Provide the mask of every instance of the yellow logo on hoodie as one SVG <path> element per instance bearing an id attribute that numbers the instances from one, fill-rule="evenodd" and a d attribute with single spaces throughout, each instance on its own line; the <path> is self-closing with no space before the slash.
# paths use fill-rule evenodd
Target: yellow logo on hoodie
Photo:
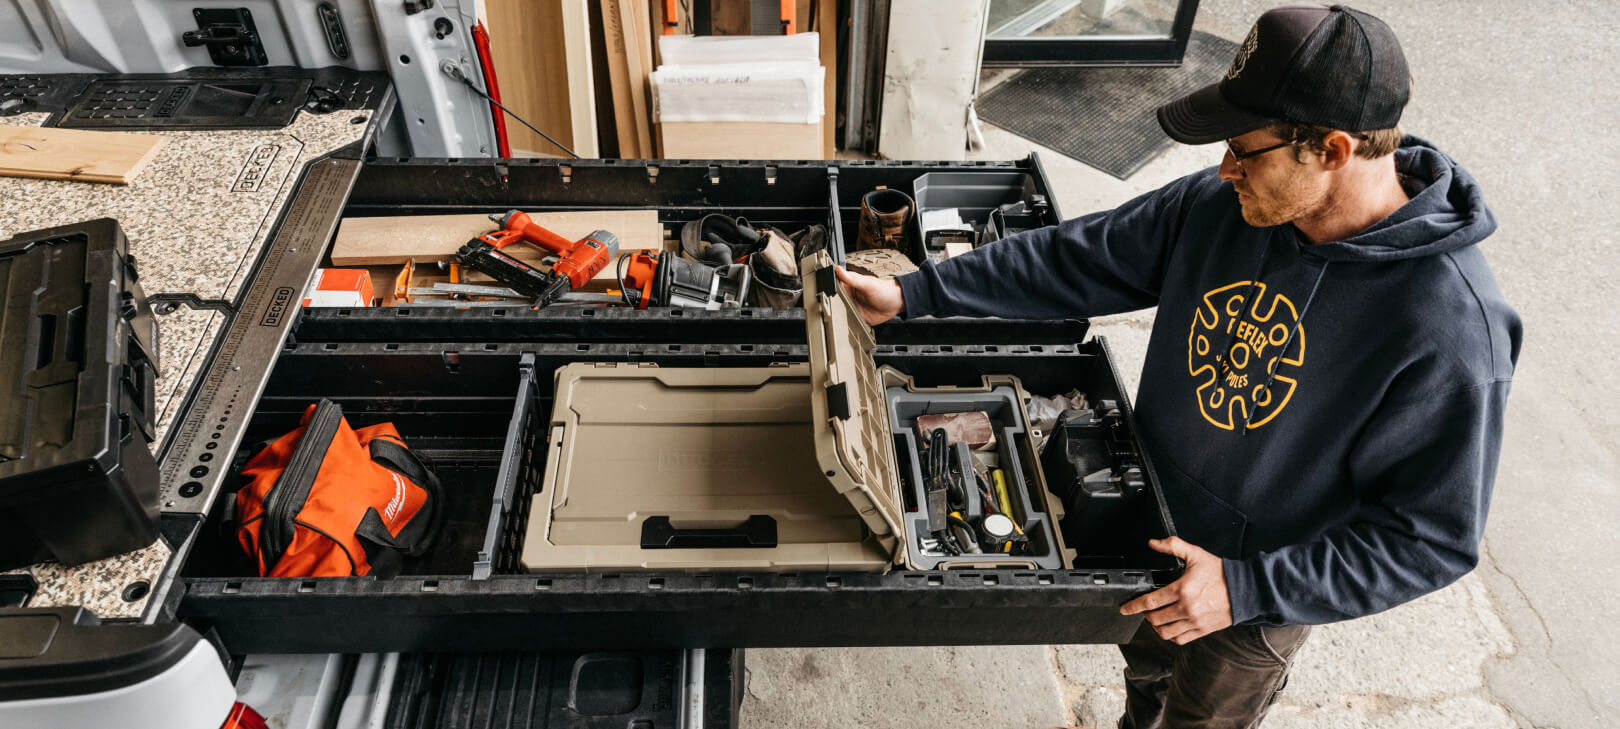
<path id="1" fill-rule="evenodd" d="M 1303 364 L 1306 340 L 1302 325 L 1290 342 L 1289 335 L 1298 320 L 1298 310 L 1288 298 L 1279 294 L 1268 296 L 1267 284 L 1240 281 L 1207 292 L 1191 326 L 1188 344 L 1189 371 L 1197 385 L 1196 392 L 1202 416 L 1213 425 L 1228 431 L 1241 427 L 1247 418 L 1249 429 L 1259 428 L 1272 420 L 1287 406 L 1299 382 L 1292 375 Z M 1244 311 L 1245 298 L 1252 296 L 1253 304 Z"/>

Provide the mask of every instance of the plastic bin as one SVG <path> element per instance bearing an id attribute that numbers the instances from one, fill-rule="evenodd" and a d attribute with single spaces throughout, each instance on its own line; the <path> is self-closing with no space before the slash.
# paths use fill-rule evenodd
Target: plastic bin
<path id="1" fill-rule="evenodd" d="M 971 228 L 974 245 L 984 245 L 1014 232 L 1044 224 L 1049 205 L 1046 195 L 1040 192 L 1033 176 L 1020 172 L 930 172 L 917 177 L 913 184 L 917 213 L 915 217 L 917 240 L 921 242 L 921 249 L 913 251 L 913 259 L 920 262 L 925 257 L 937 260 L 944 255 L 943 245 L 936 242 L 952 235 L 949 229 L 930 229 L 924 226 L 925 216 L 934 211 L 956 210 L 961 222 Z"/>
<path id="2" fill-rule="evenodd" d="M 1028 554 L 1019 556 L 992 554 L 966 554 L 954 556 L 922 550 L 919 540 L 927 533 L 927 516 L 923 509 L 908 513 L 905 523 L 911 563 L 921 569 L 955 568 L 1021 564 L 1029 568 L 1061 569 L 1064 561 L 1061 544 L 1055 531 L 1046 486 L 1034 463 L 1021 387 L 1015 379 L 990 377 L 986 392 L 918 389 L 901 386 L 887 387 L 890 421 L 898 452 L 904 454 L 903 486 L 911 504 L 926 503 L 921 461 L 926 451 L 921 447 L 915 421 L 920 415 L 982 411 L 987 413 L 996 432 L 995 465 L 1005 476 L 1012 507 L 1010 515 L 1029 539 Z M 965 518 L 972 524 L 982 518 L 987 511 L 970 480 Z M 973 468 L 969 463 L 958 467 Z"/>

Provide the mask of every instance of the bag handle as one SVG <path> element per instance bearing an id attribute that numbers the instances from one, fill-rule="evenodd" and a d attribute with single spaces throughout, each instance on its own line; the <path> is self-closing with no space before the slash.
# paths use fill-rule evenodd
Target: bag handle
<path id="1" fill-rule="evenodd" d="M 442 484 L 418 456 L 391 436 L 383 435 L 372 438 L 368 446 L 373 461 L 399 473 L 425 490 L 428 495 L 423 507 L 427 512 L 425 520 L 420 514 L 395 536 L 388 533 L 379 516 L 374 526 L 368 527 L 372 516 L 367 517 L 356 532 L 357 537 L 401 552 L 408 557 L 417 557 L 427 553 L 441 529 L 445 518 Z"/>
<path id="2" fill-rule="evenodd" d="M 304 425 L 304 430 L 284 469 L 267 493 L 264 502 L 264 517 L 259 536 L 259 549 L 264 575 L 270 574 L 294 538 L 296 531 L 293 521 L 306 502 L 332 442 L 343 420 L 342 408 L 331 400 L 322 399 L 312 407 Z"/>

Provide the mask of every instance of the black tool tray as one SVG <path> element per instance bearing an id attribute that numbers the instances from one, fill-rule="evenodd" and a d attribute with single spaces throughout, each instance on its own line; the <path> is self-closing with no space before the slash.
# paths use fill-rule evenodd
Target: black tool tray
<path id="1" fill-rule="evenodd" d="M 552 406 L 553 373 L 574 362 L 652 363 L 662 367 L 756 367 L 809 360 L 803 310 L 511 309 L 304 309 L 278 356 L 240 442 L 247 445 L 292 430 L 303 407 L 323 397 L 340 402 L 354 427 L 393 421 L 411 447 L 432 458 L 452 498 L 447 530 L 433 552 L 411 563 L 398 578 L 257 578 L 242 570 L 231 533 L 222 528 L 226 499 L 218 499 L 193 533 L 172 601 L 180 618 L 216 629 L 234 652 L 605 650 L 686 647 L 1088 643 L 1125 642 L 1141 620 L 1117 613 L 1125 600 L 1175 579 L 1179 564 L 1147 548 L 1147 540 L 1175 533 L 1148 463 L 1149 488 L 1127 506 L 1142 529 L 1051 569 L 890 570 L 882 573 L 740 571 L 522 574 L 516 560 L 546 456 L 544 422 Z M 711 212 L 790 229 L 810 223 L 829 223 L 836 249 L 850 248 L 861 194 L 880 185 L 907 189 L 919 174 L 936 171 L 1030 174 L 1044 195 L 1045 177 L 1034 159 L 1008 163 L 664 162 L 517 160 L 501 163 L 423 160 L 368 161 L 349 197 L 346 215 L 655 208 L 668 230 Z M 1092 399 L 1118 401 L 1128 429 L 1136 426 L 1105 341 L 1086 338 L 1085 322 L 922 321 L 877 326 L 874 365 L 893 367 L 923 387 L 979 385 L 984 375 L 1011 375 L 1032 395 L 1053 395 L 1079 389 Z"/>

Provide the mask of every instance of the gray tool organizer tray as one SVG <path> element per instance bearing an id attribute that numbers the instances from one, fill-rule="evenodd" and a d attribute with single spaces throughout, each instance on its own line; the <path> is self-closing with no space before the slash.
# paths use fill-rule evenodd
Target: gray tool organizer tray
<path id="1" fill-rule="evenodd" d="M 905 522 L 911 564 L 920 569 L 954 569 L 1016 564 L 1038 569 L 1061 569 L 1064 562 L 1045 486 L 1028 440 L 1027 416 L 1016 383 L 993 386 L 984 392 L 956 392 L 912 389 L 893 385 L 886 389 L 891 427 L 903 462 L 902 481 L 912 503 L 925 504 L 921 461 L 926 450 L 920 446 L 915 420 L 922 415 L 985 411 L 996 432 L 996 466 L 1005 474 L 1014 516 L 1030 540 L 1028 555 L 966 554 L 955 556 L 923 552 L 918 541 L 927 531 L 928 516 L 921 511 L 908 513 Z M 985 514 L 981 499 L 968 497 L 966 516 L 971 523 Z"/>

